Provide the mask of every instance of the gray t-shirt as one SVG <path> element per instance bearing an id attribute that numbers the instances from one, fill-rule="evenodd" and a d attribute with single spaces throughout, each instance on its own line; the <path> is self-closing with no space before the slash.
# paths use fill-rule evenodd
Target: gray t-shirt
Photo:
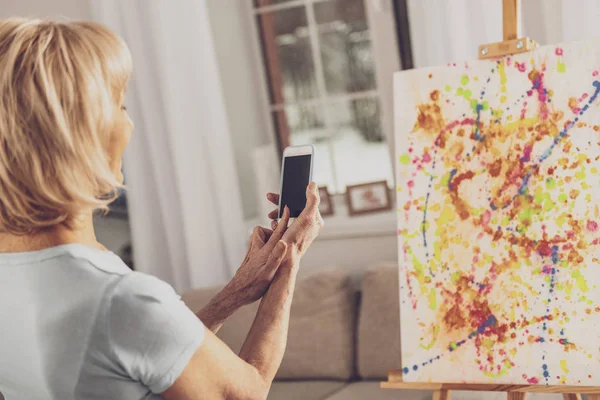
<path id="1" fill-rule="evenodd" d="M 203 340 L 205 331 L 203 324 L 185 305 L 170 285 L 152 276 L 132 271 L 113 253 L 77 244 L 69 244 L 33 252 L 0 254 L 0 391 L 7 400 L 38 400 L 103 399 L 120 400 L 155 399 L 176 380 Z"/>

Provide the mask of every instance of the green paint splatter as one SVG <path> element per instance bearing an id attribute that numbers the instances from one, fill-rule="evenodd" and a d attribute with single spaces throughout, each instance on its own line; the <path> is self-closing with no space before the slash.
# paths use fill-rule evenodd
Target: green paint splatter
<path id="1" fill-rule="evenodd" d="M 472 94 L 473 93 L 469 90 L 465 90 L 463 93 L 463 97 L 468 100 L 471 98 Z"/>
<path id="2" fill-rule="evenodd" d="M 558 197 L 559 202 L 563 203 L 567 203 L 568 199 L 568 197 L 566 193 L 561 193 Z"/>
<path id="3" fill-rule="evenodd" d="M 447 172 L 449 173 L 444 174 L 441 179 L 440 181 L 440 185 L 444 186 L 444 187 L 448 186 L 449 181 L 450 177 L 450 172 Z"/>
<path id="4" fill-rule="evenodd" d="M 457 88 L 456 93 L 456 95 L 461 96 L 463 95 L 463 88 L 459 88 L 461 87 Z"/>
<path id="5" fill-rule="evenodd" d="M 437 306 L 437 301 L 435 288 L 431 288 L 431 289 L 428 296 L 430 310 L 436 310 Z"/>
<path id="6" fill-rule="evenodd" d="M 553 190 L 555 187 L 556 189 L 557 184 L 556 180 L 553 178 L 550 177 L 546 179 L 546 188 L 549 190 Z"/>
<path id="7" fill-rule="evenodd" d="M 470 106 L 475 114 L 477 111 L 477 107 L 478 103 L 476 99 L 472 99 L 470 102 Z"/>
<path id="8" fill-rule="evenodd" d="M 463 86 L 468 84 L 469 83 L 469 79 L 467 75 L 463 75 L 460 81 Z"/>
<path id="9" fill-rule="evenodd" d="M 457 348 L 457 344 L 453 342 L 449 344 L 451 345 L 449 346 L 451 350 L 455 350 Z"/>
<path id="10" fill-rule="evenodd" d="M 585 169 L 586 168 L 582 168 L 582 169 L 575 173 L 575 177 L 579 180 L 584 180 L 586 176 Z"/>
<path id="11" fill-rule="evenodd" d="M 484 338 L 483 344 L 484 344 L 486 348 L 491 349 L 493 347 L 494 343 L 495 342 L 491 339 L 486 338 L 485 340 Z"/>
<path id="12" fill-rule="evenodd" d="M 446 92 L 450 92 L 451 90 L 451 89 L 450 85 L 446 85 L 445 90 Z"/>
<path id="13" fill-rule="evenodd" d="M 528 222 L 531 223 L 534 213 L 534 209 L 532 208 L 525 208 L 518 216 L 519 221 L 523 222 L 524 223 Z"/>
<path id="14" fill-rule="evenodd" d="M 453 284 L 456 284 L 460 278 L 460 273 L 458 272 L 453 272 L 451 276 L 451 281 L 452 279 Z"/>
<path id="15" fill-rule="evenodd" d="M 400 163 L 404 165 L 408 165 L 410 162 L 410 158 L 409 154 L 403 154 L 405 155 L 401 155 L 399 158 Z"/>
<path id="16" fill-rule="evenodd" d="M 565 63 L 561 62 L 562 61 L 557 61 L 557 70 L 559 73 L 563 73 L 566 72 L 566 67 Z"/>
<path id="17" fill-rule="evenodd" d="M 587 282 L 583 276 L 582 277 L 581 272 L 576 270 L 571 273 L 571 277 L 576 279 L 576 283 L 577 285 L 582 292 L 586 292 L 589 291 L 589 287 L 587 286 Z"/>

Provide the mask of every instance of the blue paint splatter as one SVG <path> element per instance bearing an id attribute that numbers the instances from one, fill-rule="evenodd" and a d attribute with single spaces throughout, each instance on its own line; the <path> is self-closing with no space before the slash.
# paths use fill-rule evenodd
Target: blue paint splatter
<path id="1" fill-rule="evenodd" d="M 453 190 L 452 181 L 452 180 L 457 173 L 457 169 L 452 169 L 454 170 L 451 170 L 448 181 L 448 189 Z"/>

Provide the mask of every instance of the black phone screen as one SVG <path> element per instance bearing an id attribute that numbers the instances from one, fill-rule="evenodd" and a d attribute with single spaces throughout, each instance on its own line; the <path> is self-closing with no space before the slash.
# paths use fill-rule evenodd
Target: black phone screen
<path id="1" fill-rule="evenodd" d="M 306 206 L 306 190 L 310 182 L 311 159 L 312 155 L 300 155 L 298 156 L 289 156 L 284 158 L 283 174 L 281 200 L 281 207 L 279 217 L 280 219 L 286 205 L 290 208 L 290 218 L 297 218 Z"/>

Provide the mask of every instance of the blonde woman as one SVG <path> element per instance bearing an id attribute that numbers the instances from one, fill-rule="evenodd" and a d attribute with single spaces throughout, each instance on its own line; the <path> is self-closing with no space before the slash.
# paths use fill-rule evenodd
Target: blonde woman
<path id="1" fill-rule="evenodd" d="M 122 183 L 121 157 L 134 127 L 122 103 L 131 71 L 131 57 L 123 41 L 103 26 L 88 22 L 56 22 L 43 20 L 13 19 L 0 21 L 0 391 L 7 400 L 133 399 L 265 399 L 285 349 L 290 306 L 299 260 L 321 229 L 322 221 L 318 211 L 318 191 L 313 183 L 307 188 L 308 207 L 288 229 L 289 210 L 272 230 L 256 228 L 251 238 L 248 254 L 230 284 L 197 315 L 188 310 L 171 287 L 158 279 L 128 269 L 121 260 L 95 240 L 92 213 L 107 206 Z M 259 311 L 240 354 L 236 355 L 213 334 L 237 308 L 262 298 Z M 277 202 L 277 196 L 269 194 L 270 201 Z"/>

